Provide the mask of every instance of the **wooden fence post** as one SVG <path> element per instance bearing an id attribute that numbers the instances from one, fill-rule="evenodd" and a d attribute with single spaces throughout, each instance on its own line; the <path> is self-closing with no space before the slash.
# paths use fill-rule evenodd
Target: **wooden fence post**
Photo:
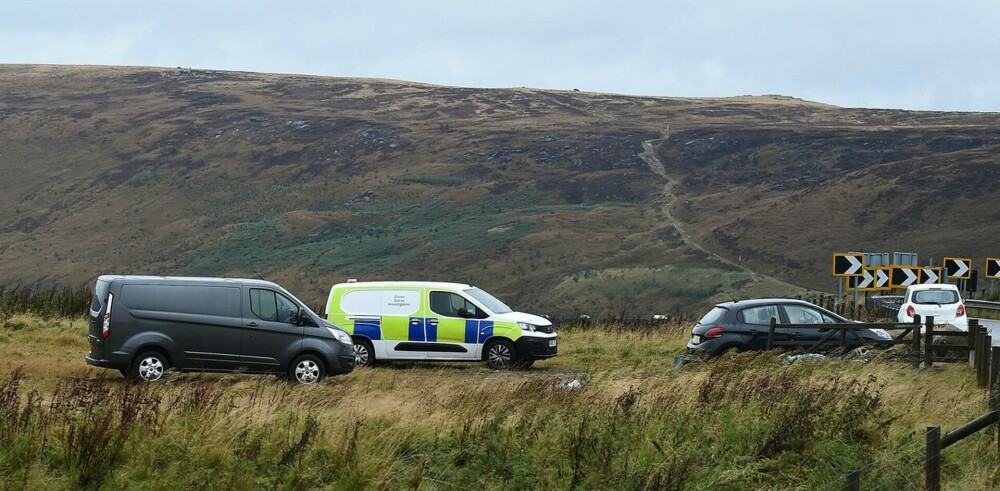
<path id="1" fill-rule="evenodd" d="M 913 323 L 912 338 L 912 348 L 918 359 L 920 354 L 920 343 L 921 333 L 920 335 L 921 320 L 920 315 L 914 315 Z"/>
<path id="2" fill-rule="evenodd" d="M 847 484 L 846 489 L 849 491 L 861 491 L 861 481 L 860 477 L 861 471 L 859 470 L 853 470 L 848 473 L 847 478 Z"/>
<path id="3" fill-rule="evenodd" d="M 989 368 L 990 340 L 987 329 L 984 327 L 980 327 L 978 335 L 979 339 L 979 361 L 977 375 L 978 373 L 978 386 L 981 388 L 986 388 L 989 383 L 989 378 L 988 374 Z"/>
<path id="4" fill-rule="evenodd" d="M 990 346 L 990 370 L 988 376 L 991 398 L 991 402 L 997 390 L 1000 380 L 1000 347 L 996 346 Z M 997 408 L 991 405 L 992 410 Z"/>
<path id="5" fill-rule="evenodd" d="M 766 348 L 768 351 L 772 349 L 776 323 L 776 320 L 773 316 L 770 320 L 769 328 L 766 345 Z"/>
<path id="6" fill-rule="evenodd" d="M 975 364 L 974 358 L 976 347 L 976 333 L 978 332 L 979 324 L 979 319 L 969 319 L 969 327 L 967 333 L 967 339 L 969 351 L 969 366 L 974 368 Z"/>
<path id="7" fill-rule="evenodd" d="M 979 328 L 974 331 L 970 331 L 969 335 L 974 337 L 973 367 L 977 374 L 977 384 L 979 379 L 979 373 L 980 365 L 982 361 L 982 338 L 979 332 Z"/>
<path id="8" fill-rule="evenodd" d="M 941 443 L 940 427 L 927 427 L 926 438 L 925 482 L 925 489 L 931 491 L 940 491 Z"/>
<path id="9" fill-rule="evenodd" d="M 932 350 L 933 344 L 934 320 L 934 316 L 926 316 L 925 328 L 924 353 L 924 364 L 925 368 L 933 368 L 933 354 Z"/>

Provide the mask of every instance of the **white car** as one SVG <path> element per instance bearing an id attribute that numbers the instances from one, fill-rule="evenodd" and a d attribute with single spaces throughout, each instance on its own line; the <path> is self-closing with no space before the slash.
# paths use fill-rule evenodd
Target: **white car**
<path id="1" fill-rule="evenodd" d="M 898 323 L 912 323 L 915 315 L 919 315 L 923 321 L 929 316 L 933 316 L 935 325 L 947 324 L 963 332 L 968 332 L 968 320 L 965 307 L 957 286 L 949 284 L 932 284 L 928 285 L 912 285 L 908 287 L 897 315 Z"/>

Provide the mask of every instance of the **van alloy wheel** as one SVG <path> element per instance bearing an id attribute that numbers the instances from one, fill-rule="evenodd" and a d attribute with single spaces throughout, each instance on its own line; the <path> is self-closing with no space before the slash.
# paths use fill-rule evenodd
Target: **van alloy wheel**
<path id="1" fill-rule="evenodd" d="M 148 382 L 152 382 L 160 380 L 163 376 L 166 369 L 166 363 L 158 353 L 150 353 L 140 357 L 134 371 L 140 380 Z"/>
<path id="2" fill-rule="evenodd" d="M 492 369 L 500 369 L 510 366 L 513 359 L 513 351 L 510 345 L 504 342 L 498 342 L 492 345 L 491 345 L 487 353 L 487 365 Z"/>
<path id="3" fill-rule="evenodd" d="M 355 362 L 356 366 L 369 366 L 369 361 L 370 353 L 365 345 L 357 342 L 354 346 Z"/>
<path id="4" fill-rule="evenodd" d="M 306 355 L 297 359 L 292 366 L 291 373 L 293 380 L 298 383 L 305 384 L 312 384 L 317 382 L 323 377 L 323 369 L 318 360 L 310 355 Z"/>

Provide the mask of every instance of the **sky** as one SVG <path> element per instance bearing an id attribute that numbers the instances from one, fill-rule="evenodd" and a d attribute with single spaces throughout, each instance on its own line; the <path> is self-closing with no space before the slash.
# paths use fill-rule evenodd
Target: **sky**
<path id="1" fill-rule="evenodd" d="M 129 0 L 0 0 L 0 63 L 126 65 L 383 78 L 465 87 L 526 87 L 654 96 L 701 97 L 777 94 L 848 107 L 1000 112 L 1000 3 L 995 0 L 932 1 L 826 0 L 663 0 L 659 1 L 533 0 L 476 1 L 304 0 L 269 1 L 247 0 Z"/>

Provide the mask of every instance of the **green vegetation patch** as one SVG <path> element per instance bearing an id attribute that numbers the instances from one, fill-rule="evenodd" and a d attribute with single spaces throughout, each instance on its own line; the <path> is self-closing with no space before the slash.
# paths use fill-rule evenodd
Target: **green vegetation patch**
<path id="1" fill-rule="evenodd" d="M 399 180 L 405 184 L 426 184 L 438 186 L 459 186 L 465 184 L 465 179 L 459 176 L 447 175 L 416 175 L 403 177 Z"/>
<path id="2" fill-rule="evenodd" d="M 752 280 L 749 274 L 742 271 L 730 271 L 714 268 L 701 263 L 684 263 L 654 268 L 628 268 L 595 270 L 591 269 L 575 272 L 554 288 L 555 304 L 582 305 L 591 312 L 636 312 L 639 306 L 657 305 L 664 314 L 680 309 L 687 311 L 692 303 L 703 303 L 707 300 L 720 298 L 730 293 L 737 297 Z"/>
<path id="3" fill-rule="evenodd" d="M 479 203 L 463 206 L 441 200 L 421 204 L 409 203 L 378 204 L 373 207 L 356 205 L 355 219 L 345 223 L 331 221 L 317 228 L 311 235 L 287 237 L 287 226 L 279 217 L 233 224 L 215 245 L 196 251 L 185 270 L 185 274 L 216 275 L 232 270 L 261 270 L 273 267 L 297 266 L 304 269 L 324 271 L 345 270 L 368 273 L 402 265 L 416 265 L 444 257 L 450 260 L 471 257 L 475 250 L 499 248 L 523 237 L 535 229 L 535 223 L 525 218 L 531 208 L 516 204 L 535 202 L 531 197 L 488 197 Z"/>
<path id="4" fill-rule="evenodd" d="M 125 182 L 126 184 L 132 187 L 143 187 L 156 185 L 162 181 L 162 176 L 151 172 L 147 171 L 137 174 Z"/>

